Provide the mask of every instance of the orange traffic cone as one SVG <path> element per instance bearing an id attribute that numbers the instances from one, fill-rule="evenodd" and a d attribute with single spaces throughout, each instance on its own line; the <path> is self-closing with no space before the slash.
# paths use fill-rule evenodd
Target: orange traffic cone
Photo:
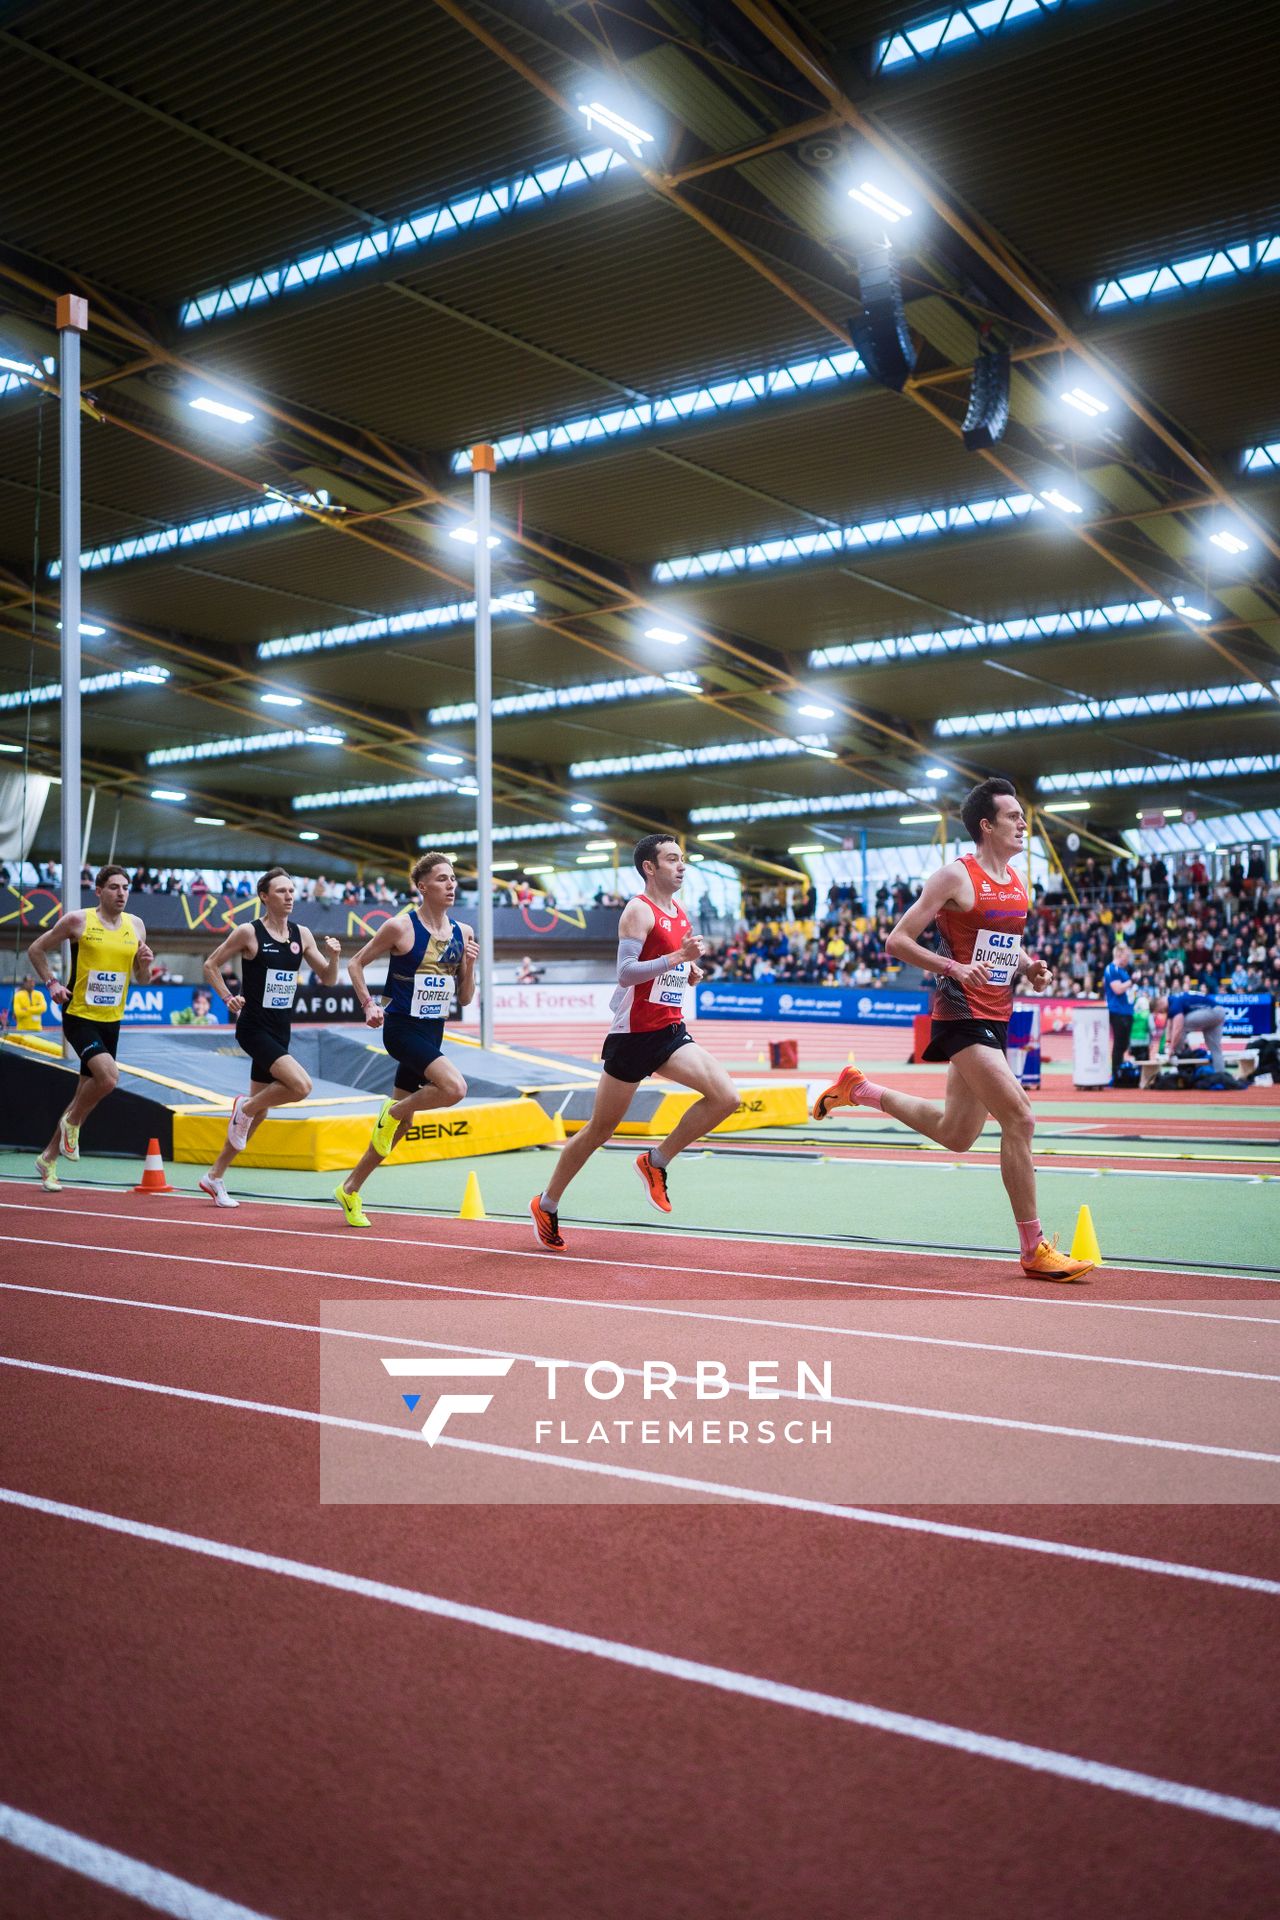
<path id="1" fill-rule="evenodd" d="M 157 1137 L 152 1137 L 149 1141 L 144 1163 L 142 1180 L 132 1191 L 146 1194 L 173 1193 L 178 1191 L 168 1183 Z"/>

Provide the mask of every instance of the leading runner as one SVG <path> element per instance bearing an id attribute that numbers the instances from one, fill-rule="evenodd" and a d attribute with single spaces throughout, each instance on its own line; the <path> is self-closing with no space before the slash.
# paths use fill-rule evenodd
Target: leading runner
<path id="1" fill-rule="evenodd" d="M 98 907 L 66 912 L 27 948 L 31 965 L 57 1005 L 63 1008 L 62 1034 L 80 1058 L 80 1079 L 76 1094 L 61 1117 L 52 1140 L 34 1162 L 46 1192 L 61 1191 L 55 1166 L 60 1152 L 71 1162 L 80 1159 L 79 1133 L 86 1116 L 118 1085 L 116 1054 L 129 983 L 147 984 L 153 961 L 142 920 L 126 911 L 130 888 L 125 868 L 107 863 L 94 876 Z M 71 942 L 71 977 L 66 986 L 53 978 L 47 959 L 65 940 Z"/>
<path id="2" fill-rule="evenodd" d="M 1007 1061 L 1006 1047 L 1015 978 L 1024 973 L 1035 990 L 1043 990 L 1052 978 L 1048 965 L 1025 952 L 1022 944 L 1029 905 L 1025 889 L 1011 863 L 1024 847 L 1026 823 L 1012 782 L 996 776 L 971 789 L 960 813 L 976 849 L 930 875 L 919 897 L 890 931 L 885 945 L 892 956 L 939 976 L 925 1061 L 949 1063 L 944 1106 L 874 1084 L 854 1066 L 848 1066 L 814 1104 L 813 1117 L 820 1120 L 840 1106 L 864 1106 L 880 1110 L 954 1152 L 969 1151 L 990 1114 L 1001 1129 L 1000 1171 L 1017 1226 L 1022 1271 L 1031 1279 L 1073 1282 L 1092 1270 L 1093 1263 L 1070 1260 L 1045 1238 L 1038 1215 L 1032 1145 L 1035 1122 L 1030 1101 Z M 935 921 L 939 933 L 937 951 L 921 945 L 918 937 Z"/>
<path id="3" fill-rule="evenodd" d="M 616 991 L 612 999 L 613 1023 L 602 1049 L 602 1069 L 590 1120 L 562 1150 L 553 1179 L 529 1204 L 540 1245 L 560 1252 L 565 1246 L 558 1224 L 558 1205 L 565 1190 L 589 1157 L 612 1136 L 623 1120 L 639 1083 L 654 1074 L 670 1079 L 700 1095 L 658 1147 L 642 1152 L 634 1162 L 651 1205 L 665 1214 L 672 1211 L 665 1172 L 676 1155 L 736 1110 L 738 1094 L 722 1065 L 693 1041 L 683 1021 L 684 991 L 703 977 L 698 963 L 707 943 L 695 934 L 676 897 L 686 870 L 679 843 L 669 835 L 651 834 L 638 841 L 632 857 L 645 889 L 629 901 L 620 916 Z"/>

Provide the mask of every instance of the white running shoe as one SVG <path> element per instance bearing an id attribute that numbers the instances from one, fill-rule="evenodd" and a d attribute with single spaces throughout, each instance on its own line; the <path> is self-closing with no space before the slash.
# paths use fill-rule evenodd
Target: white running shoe
<path id="1" fill-rule="evenodd" d="M 228 1142 L 236 1153 L 243 1151 L 247 1145 L 252 1116 L 244 1116 L 243 1109 L 247 1096 L 237 1096 L 234 1100 L 228 1126 Z"/>
<path id="2" fill-rule="evenodd" d="M 62 1191 L 61 1184 L 57 1177 L 56 1166 L 50 1163 L 41 1155 L 34 1162 L 43 1187 L 46 1192 L 58 1193 Z"/>
<path id="3" fill-rule="evenodd" d="M 64 1115 L 59 1118 L 59 1131 L 61 1152 L 64 1157 L 73 1162 L 80 1159 L 79 1141 L 81 1127 L 69 1123 Z"/>
<path id="4" fill-rule="evenodd" d="M 205 1174 L 198 1182 L 199 1189 L 212 1198 L 216 1206 L 223 1208 L 237 1208 L 240 1203 L 230 1195 L 222 1179 L 215 1179 Z"/>

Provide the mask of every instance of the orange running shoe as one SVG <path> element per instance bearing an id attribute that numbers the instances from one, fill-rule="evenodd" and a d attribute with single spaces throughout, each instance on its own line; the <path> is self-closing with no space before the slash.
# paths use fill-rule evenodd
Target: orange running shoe
<path id="1" fill-rule="evenodd" d="M 645 1150 L 637 1158 L 634 1164 L 644 1186 L 650 1203 L 656 1210 L 669 1214 L 672 1210 L 667 1188 L 666 1172 L 653 1163 L 649 1150 Z"/>
<path id="2" fill-rule="evenodd" d="M 854 1096 L 858 1087 L 866 1080 L 866 1076 L 856 1066 L 848 1065 L 839 1074 L 836 1081 L 819 1095 L 812 1108 L 812 1117 L 816 1120 L 824 1120 L 835 1108 L 855 1105 Z"/>
<path id="3" fill-rule="evenodd" d="M 1074 1282 L 1093 1270 L 1095 1263 L 1073 1260 L 1058 1250 L 1058 1237 L 1055 1233 L 1052 1243 L 1041 1239 L 1032 1255 L 1021 1259 L 1021 1267 L 1026 1277 L 1053 1282 Z"/>
<path id="4" fill-rule="evenodd" d="M 558 1224 L 558 1214 L 544 1207 L 540 1193 L 531 1200 L 530 1209 L 539 1243 L 545 1248 L 558 1251 L 564 1250 L 566 1244 L 560 1234 Z"/>

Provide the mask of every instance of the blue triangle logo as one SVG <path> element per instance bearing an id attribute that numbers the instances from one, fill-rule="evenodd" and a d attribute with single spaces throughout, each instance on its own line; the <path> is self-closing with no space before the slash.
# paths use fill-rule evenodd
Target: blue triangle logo
<path id="1" fill-rule="evenodd" d="M 411 1411 L 415 1409 L 421 1397 L 419 1394 L 402 1394 L 402 1398 L 407 1408 Z"/>

